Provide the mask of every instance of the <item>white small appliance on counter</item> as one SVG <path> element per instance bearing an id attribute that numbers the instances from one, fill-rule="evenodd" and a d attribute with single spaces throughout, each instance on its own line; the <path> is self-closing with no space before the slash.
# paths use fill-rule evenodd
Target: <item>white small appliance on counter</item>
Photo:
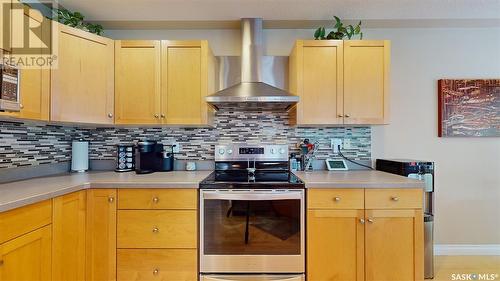
<path id="1" fill-rule="evenodd" d="M 73 141 L 72 144 L 72 148 L 71 167 L 71 171 L 76 172 L 84 172 L 88 170 L 89 168 L 89 143 L 80 139 L 81 140 Z"/>

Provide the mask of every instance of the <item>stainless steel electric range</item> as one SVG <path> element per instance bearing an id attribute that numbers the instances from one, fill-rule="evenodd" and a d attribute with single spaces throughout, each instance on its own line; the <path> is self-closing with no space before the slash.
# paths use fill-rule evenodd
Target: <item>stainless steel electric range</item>
<path id="1" fill-rule="evenodd" d="M 200 280 L 288 280 L 304 280 L 305 262 L 305 184 L 289 170 L 288 153 L 288 145 L 218 145 L 215 152 L 215 171 L 200 183 Z"/>

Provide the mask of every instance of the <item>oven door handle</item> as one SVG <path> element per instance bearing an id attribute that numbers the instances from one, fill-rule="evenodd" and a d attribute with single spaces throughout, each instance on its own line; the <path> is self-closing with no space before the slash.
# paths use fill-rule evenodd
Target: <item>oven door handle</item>
<path id="1" fill-rule="evenodd" d="M 303 199 L 303 191 L 274 191 L 270 192 L 248 191 L 209 191 L 207 192 L 203 192 L 203 199 L 212 200 L 231 200 L 254 201 L 263 201 L 280 200 L 299 199 Z"/>

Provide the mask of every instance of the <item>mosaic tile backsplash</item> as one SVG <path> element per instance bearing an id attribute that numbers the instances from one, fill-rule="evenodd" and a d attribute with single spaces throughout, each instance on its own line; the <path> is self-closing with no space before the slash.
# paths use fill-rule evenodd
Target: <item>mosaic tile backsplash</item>
<path id="1" fill-rule="evenodd" d="M 63 162 L 70 161 L 71 151 L 71 140 L 79 138 L 84 138 L 90 142 L 90 160 L 113 160 L 115 156 L 114 144 L 132 142 L 139 139 L 159 140 L 165 144 L 171 144 L 175 142 L 180 145 L 180 153 L 176 155 L 176 159 L 203 160 L 212 160 L 214 156 L 214 148 L 216 144 L 232 143 L 265 144 L 289 144 L 291 152 L 299 152 L 295 145 L 305 138 L 319 143 L 317 159 L 335 158 L 330 147 L 330 138 L 350 138 L 352 149 L 344 150 L 344 155 L 357 160 L 371 160 L 371 127 L 327 127 L 307 128 L 290 126 L 288 113 L 267 111 L 257 112 L 229 111 L 219 111 L 215 117 L 215 128 L 81 128 L 50 125 L 28 122 L 12 122 L 0 121 L 0 168 L 5 168 Z"/>

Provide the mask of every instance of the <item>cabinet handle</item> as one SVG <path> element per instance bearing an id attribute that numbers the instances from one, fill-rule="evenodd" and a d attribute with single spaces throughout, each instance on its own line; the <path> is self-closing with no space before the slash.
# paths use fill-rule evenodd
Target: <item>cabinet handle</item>
<path id="1" fill-rule="evenodd" d="M 114 201 L 114 197 L 108 197 L 108 201 L 109 203 L 113 203 Z"/>
<path id="2" fill-rule="evenodd" d="M 0 266 L 3 266 L 4 262 L 3 260 L 0 260 Z"/>
<path id="3" fill-rule="evenodd" d="M 111 114 L 110 112 L 108 115 L 109 118 L 112 118 L 113 116 L 112 112 Z"/>
<path id="4" fill-rule="evenodd" d="M 360 217 L 359 221 L 361 224 L 365 224 L 365 219 L 361 218 Z"/>
<path id="5" fill-rule="evenodd" d="M 159 202 L 159 198 L 157 197 L 153 197 L 152 201 L 155 203 L 158 203 Z"/>
<path id="6" fill-rule="evenodd" d="M 21 104 L 19 105 L 20 109 L 23 109 L 25 107 L 23 106 L 25 105 Z"/>
<path id="7" fill-rule="evenodd" d="M 159 273 L 159 269 L 157 268 L 155 268 L 152 273 L 154 274 L 152 275 L 158 275 Z"/>
<path id="8" fill-rule="evenodd" d="M 370 223 L 373 223 L 375 221 L 371 218 L 369 218 L 366 220 Z"/>
<path id="9" fill-rule="evenodd" d="M 155 118 L 159 118 L 159 115 L 157 114 L 154 115 Z"/>
<path id="10" fill-rule="evenodd" d="M 161 118 L 165 118 L 166 117 L 165 114 L 161 114 Z"/>
<path id="11" fill-rule="evenodd" d="M 392 199 L 390 200 L 395 201 L 399 201 L 399 197 L 394 196 L 390 198 Z"/>
<path id="12" fill-rule="evenodd" d="M 338 202 L 342 200 L 341 199 L 340 197 L 336 197 L 335 196 L 334 201 Z"/>
<path id="13" fill-rule="evenodd" d="M 341 118 L 344 116 L 342 114 L 338 114 L 338 117 Z"/>
<path id="14" fill-rule="evenodd" d="M 159 232 L 159 228 L 158 227 L 154 227 L 152 230 L 153 233 L 158 233 Z"/>
<path id="15" fill-rule="evenodd" d="M 351 116 L 348 114 L 343 115 L 348 118 Z"/>

